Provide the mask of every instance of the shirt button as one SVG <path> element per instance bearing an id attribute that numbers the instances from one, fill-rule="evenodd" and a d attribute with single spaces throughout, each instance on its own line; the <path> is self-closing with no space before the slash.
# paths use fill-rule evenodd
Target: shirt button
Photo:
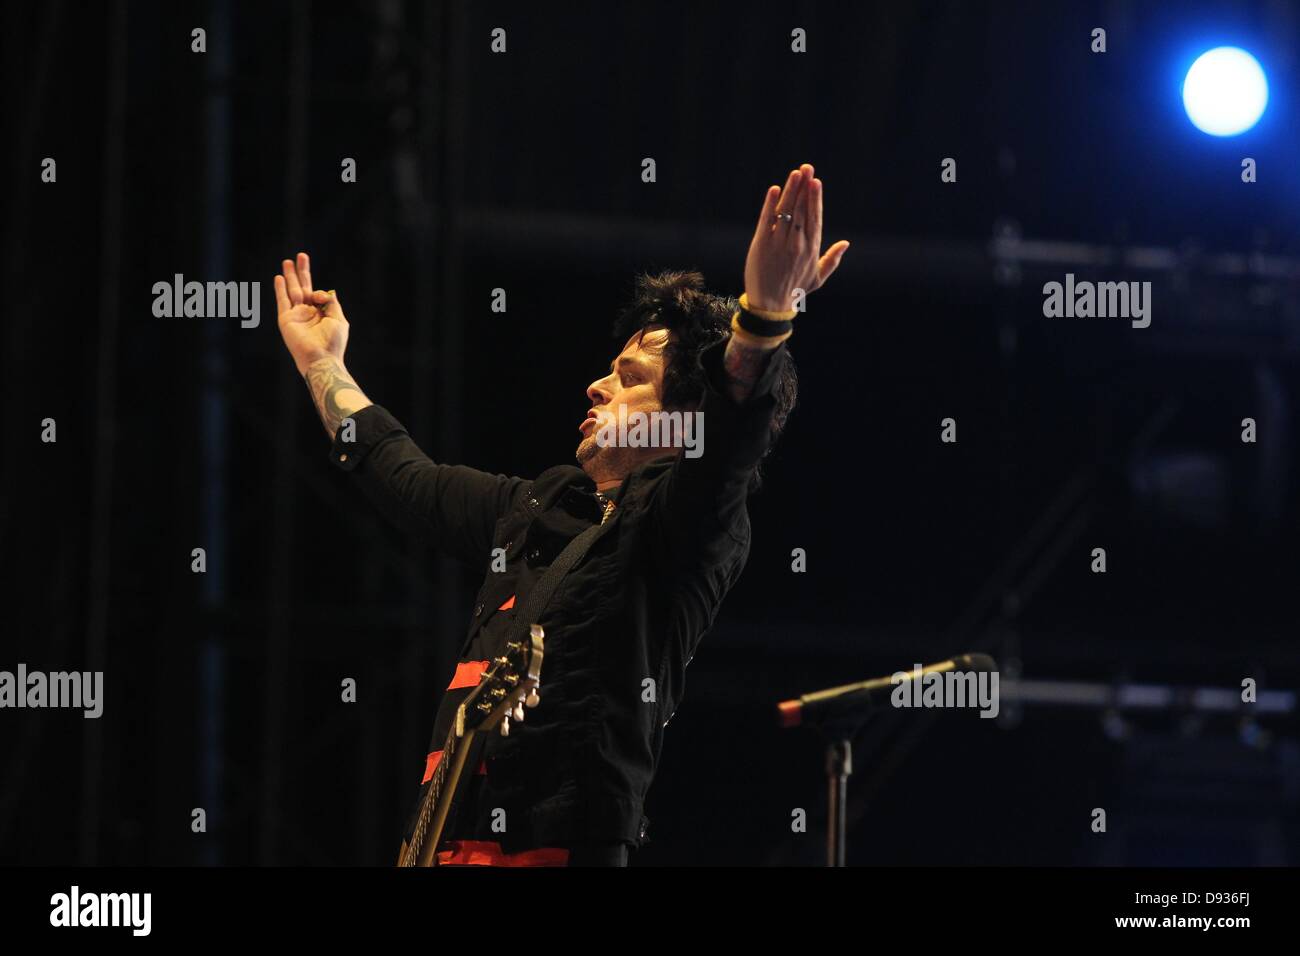
<path id="1" fill-rule="evenodd" d="M 534 497 L 529 497 L 529 506 L 536 508 L 539 504 L 538 500 Z"/>
<path id="2" fill-rule="evenodd" d="M 346 453 L 339 455 L 339 462 L 346 462 L 348 458 L 347 454 Z"/>
<path id="3" fill-rule="evenodd" d="M 528 559 L 530 562 L 534 562 L 538 560 L 540 556 L 540 549 L 532 549 L 528 555 Z"/>

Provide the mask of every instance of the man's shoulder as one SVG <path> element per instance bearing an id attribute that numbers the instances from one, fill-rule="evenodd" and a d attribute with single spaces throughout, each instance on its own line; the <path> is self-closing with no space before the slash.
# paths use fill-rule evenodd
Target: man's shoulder
<path id="1" fill-rule="evenodd" d="M 594 484 L 582 469 L 574 465 L 563 464 L 548 468 L 536 476 L 530 484 L 529 496 L 540 500 L 571 487 L 591 486 L 594 490 Z"/>
<path id="2" fill-rule="evenodd" d="M 664 493 L 676 462 L 672 459 L 657 459 L 638 469 L 631 490 L 637 510 L 652 512 L 656 510 L 664 511 L 667 520 L 674 520 L 674 516 L 666 511 L 670 506 Z M 718 534 L 726 534 L 744 553 L 748 552 L 751 530 L 750 518 L 748 510 L 748 494 L 724 513 L 710 514 L 708 520 L 695 522 L 691 527 L 692 532 L 701 537 Z"/>

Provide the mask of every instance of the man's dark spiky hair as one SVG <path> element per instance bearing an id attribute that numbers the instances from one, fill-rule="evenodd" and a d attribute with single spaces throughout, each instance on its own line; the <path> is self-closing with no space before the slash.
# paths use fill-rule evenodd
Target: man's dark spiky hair
<path id="1" fill-rule="evenodd" d="M 732 316 L 739 307 L 737 298 L 707 293 L 703 274 L 697 271 L 665 270 L 656 274 L 644 273 L 637 277 L 633 300 L 621 310 L 615 322 L 613 333 L 620 347 L 633 335 L 653 327 L 663 327 L 673 334 L 664 356 L 663 404 L 667 410 L 682 409 L 696 405 L 702 398 L 706 382 L 705 372 L 700 364 L 700 355 L 709 346 L 730 336 Z M 775 404 L 771 420 L 768 453 L 774 448 L 797 398 L 797 377 L 793 360 L 788 354 L 780 378 L 774 389 Z M 761 479 L 756 468 L 750 490 L 759 487 Z"/>

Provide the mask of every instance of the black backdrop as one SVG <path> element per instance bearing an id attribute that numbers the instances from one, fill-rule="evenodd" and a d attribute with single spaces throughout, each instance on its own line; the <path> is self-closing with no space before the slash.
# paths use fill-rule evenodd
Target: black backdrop
<path id="1" fill-rule="evenodd" d="M 1224 275 L 1215 255 L 1297 257 L 1295 4 L 907 3 L 726 5 L 139 3 L 7 5 L 3 32 L 5 136 L 3 533 L 5 609 L 0 669 L 104 670 L 106 713 L 0 711 L 0 862 L 389 864 L 435 708 L 477 582 L 385 525 L 327 460 L 325 437 L 276 333 L 271 281 L 281 258 L 310 250 L 318 285 L 339 289 L 353 328 L 347 363 L 370 396 L 398 414 L 433 456 L 524 476 L 571 458 L 586 388 L 613 356 L 609 327 L 638 270 L 698 267 L 716 290 L 739 294 L 746 248 L 764 188 L 807 160 L 826 182 L 826 241 L 854 241 L 842 268 L 797 324 L 801 401 L 752 510 L 756 539 L 748 568 L 694 662 L 648 809 L 653 839 L 635 863 L 816 863 L 825 819 L 818 740 L 774 728 L 775 700 L 970 650 L 988 650 L 1030 678 L 1236 687 L 1248 675 L 1277 690 L 1296 686 L 1296 279 Z M 1234 718 L 1138 715 L 1121 732 L 1097 710 L 1029 707 L 1008 721 L 881 717 L 858 746 L 849 859 L 883 863 L 1296 863 L 1300 769 L 1292 721 L 1262 721 L 1264 737 L 1242 734 Z M 1176 103 L 1176 63 L 1217 36 L 1252 45 L 1273 71 L 1271 112 L 1247 138 L 1217 142 L 1191 130 Z M 1043 319 L 1040 286 L 1088 249 L 1171 249 L 1176 265 L 1140 274 L 1115 265 L 1101 277 L 1153 279 L 1154 325 Z M 179 272 L 189 280 L 261 281 L 261 320 L 154 318 L 152 285 Z M 998 261 L 993 236 L 1061 243 L 1057 264 Z M 1262 423 L 1257 445 L 1238 440 L 1244 416 Z M 1258 160 L 1259 183 L 1239 182 L 1241 156 Z M 1098 805 L 1112 816 L 1106 837 L 1087 827 Z M 1092 27 L 1108 28 L 1108 52 L 1089 52 Z M 943 417 L 958 419 L 958 443 L 939 443 Z M 940 160 L 958 159 L 958 183 L 940 182 Z M 1088 571 L 1095 546 L 1108 549 L 1108 573 Z M 339 182 L 342 157 L 357 159 L 358 182 Z M 809 833 L 791 833 L 791 811 L 808 809 Z M 339 702 L 343 678 L 358 680 L 358 703 Z M 794 27 L 808 31 L 808 53 L 789 52 Z M 506 29 L 508 53 L 489 51 L 492 28 Z M 190 832 L 194 807 L 208 810 L 208 833 Z M 40 182 L 42 158 L 57 159 L 57 183 Z M 207 548 L 208 573 L 191 573 L 194 547 Z M 192 28 L 207 29 L 207 53 L 190 51 Z M 492 289 L 507 289 L 508 312 L 490 311 Z M 57 444 L 39 441 L 44 418 L 57 420 Z M 794 547 L 807 549 L 807 573 L 790 572 Z M 640 181 L 645 156 L 657 160 L 657 183 Z"/>

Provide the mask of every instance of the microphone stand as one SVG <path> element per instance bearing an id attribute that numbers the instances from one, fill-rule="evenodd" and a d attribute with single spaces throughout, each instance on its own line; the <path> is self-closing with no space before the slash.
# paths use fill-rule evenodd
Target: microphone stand
<path id="1" fill-rule="evenodd" d="M 827 867 L 846 867 L 847 794 L 848 778 L 852 773 L 852 741 L 849 735 L 840 736 L 832 735 L 826 746 L 826 767 L 828 790 Z"/>
<path id="2" fill-rule="evenodd" d="M 884 705 L 896 684 L 893 676 L 830 688 L 778 703 L 777 708 L 781 726 L 811 726 L 826 736 L 825 769 L 827 777 L 827 867 L 845 867 L 847 863 L 847 813 L 848 779 L 852 774 L 852 740 L 863 727 L 873 710 Z M 976 653 L 961 655 L 950 660 L 900 673 L 912 679 L 955 671 L 995 671 L 997 663 L 988 655 Z"/>
<path id="3" fill-rule="evenodd" d="M 825 769 L 827 781 L 827 809 L 826 867 L 847 867 L 847 837 L 848 781 L 853 772 L 852 742 L 866 723 L 871 710 L 865 709 L 840 714 L 833 718 L 820 721 L 812 725 L 823 735 L 825 742 Z"/>

